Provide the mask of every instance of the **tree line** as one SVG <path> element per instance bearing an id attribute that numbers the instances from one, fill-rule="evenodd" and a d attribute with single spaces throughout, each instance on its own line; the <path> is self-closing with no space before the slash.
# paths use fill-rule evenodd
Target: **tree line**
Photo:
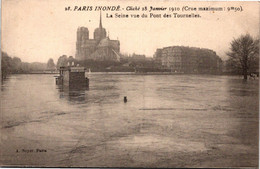
<path id="1" fill-rule="evenodd" d="M 26 62 L 22 62 L 20 58 L 18 57 L 13 57 L 9 56 L 6 52 L 1 51 L 1 73 L 2 79 L 4 79 L 10 74 L 19 74 L 30 73 L 33 71 L 42 71 L 47 70 L 52 67 L 54 63 L 51 64 L 51 59 L 53 63 L 53 61 L 51 58 L 46 65 L 46 63 L 35 62 L 31 63 Z M 55 69 L 55 64 L 54 67 Z"/>

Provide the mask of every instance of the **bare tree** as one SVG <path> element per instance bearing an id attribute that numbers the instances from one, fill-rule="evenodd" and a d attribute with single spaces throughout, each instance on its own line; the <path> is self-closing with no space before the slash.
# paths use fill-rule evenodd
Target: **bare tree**
<path id="1" fill-rule="evenodd" d="M 259 57 L 259 39 L 254 39 L 251 35 L 247 34 L 246 35 L 242 35 L 238 38 L 233 40 L 230 44 L 231 45 L 230 50 L 227 54 L 229 56 L 229 60 L 228 60 L 233 69 L 237 69 L 242 70 L 243 75 L 245 80 L 246 78 L 247 80 L 247 76 L 253 65 L 255 66 L 257 64 L 258 66 L 258 63 L 256 63 Z"/>

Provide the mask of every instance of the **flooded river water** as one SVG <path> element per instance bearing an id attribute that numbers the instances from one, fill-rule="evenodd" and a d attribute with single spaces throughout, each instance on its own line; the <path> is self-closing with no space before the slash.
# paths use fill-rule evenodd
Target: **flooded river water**
<path id="1" fill-rule="evenodd" d="M 199 75 L 129 75 L 93 74 L 88 75 L 90 82 L 89 90 L 80 90 L 76 91 L 65 89 L 61 89 L 55 85 L 54 75 L 11 75 L 1 86 L 1 164 L 7 166 L 46 166 L 103 167 L 245 167 L 256 167 L 258 163 L 258 106 L 259 102 L 258 93 L 258 80 L 250 80 L 246 82 L 238 77 Z M 125 95 L 128 100 L 126 104 L 123 100 Z"/>

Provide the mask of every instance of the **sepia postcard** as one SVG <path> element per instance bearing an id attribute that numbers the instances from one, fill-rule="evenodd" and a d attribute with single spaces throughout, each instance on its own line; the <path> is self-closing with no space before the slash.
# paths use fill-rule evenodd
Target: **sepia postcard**
<path id="1" fill-rule="evenodd" d="M 0 136 L 0 167 L 97 167 L 166 168 L 259 168 L 259 37 L 260 3 L 256 1 L 249 2 L 237 1 L 184 1 L 154 0 L 145 1 L 139 0 L 102 0 L 98 1 L 82 0 L 2 0 L 1 12 L 1 73 Z"/>

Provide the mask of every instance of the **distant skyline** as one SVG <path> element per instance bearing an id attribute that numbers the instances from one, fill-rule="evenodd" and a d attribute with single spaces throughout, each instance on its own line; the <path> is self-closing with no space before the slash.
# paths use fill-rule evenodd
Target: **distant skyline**
<path id="1" fill-rule="evenodd" d="M 228 58 L 224 53 L 228 51 L 230 42 L 241 35 L 248 33 L 255 37 L 259 36 L 259 2 L 194 2 L 148 1 L 139 1 L 135 0 L 123 1 L 118 0 L 106 1 L 93 1 L 79 0 L 75 1 L 69 0 L 6 0 L 2 0 L 2 51 L 7 52 L 11 57 L 16 56 L 20 58 L 25 62 L 47 62 L 49 58 L 53 58 L 55 62 L 62 54 L 75 57 L 76 47 L 76 33 L 78 27 L 83 26 L 89 29 L 90 38 L 93 38 L 94 29 L 99 26 L 99 11 L 64 11 L 65 7 L 70 6 L 77 6 L 118 5 L 124 8 L 128 6 L 134 6 L 175 7 L 173 6 L 181 7 L 184 5 L 196 7 L 207 6 L 220 7 L 243 6 L 243 12 L 200 12 L 201 18 L 184 19 L 162 18 L 149 18 L 145 19 L 127 18 L 107 18 L 106 14 L 123 13 L 127 13 L 126 11 L 112 12 L 106 11 L 102 11 L 102 22 L 103 26 L 109 33 L 111 39 L 119 39 L 121 49 L 121 53 L 135 54 L 144 54 L 148 57 L 152 57 L 157 48 L 172 46 L 186 46 L 212 49 L 223 59 Z M 143 13 L 142 12 L 127 12 L 130 13 Z M 185 12 L 188 13 L 197 13 L 195 12 Z"/>

